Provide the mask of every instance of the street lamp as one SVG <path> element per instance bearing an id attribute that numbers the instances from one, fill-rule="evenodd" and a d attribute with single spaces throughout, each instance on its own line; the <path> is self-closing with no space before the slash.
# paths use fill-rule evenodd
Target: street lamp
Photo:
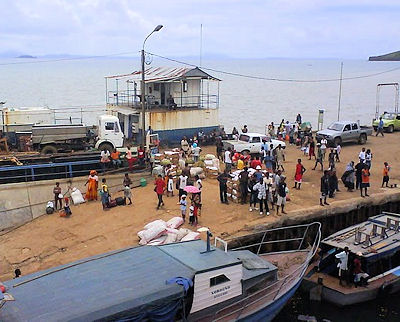
<path id="1" fill-rule="evenodd" d="M 145 56 L 144 47 L 147 40 L 154 32 L 157 32 L 162 29 L 163 25 L 157 25 L 151 33 L 144 40 L 141 52 L 141 65 L 142 73 L 141 88 L 141 92 L 142 122 L 142 142 L 144 148 L 146 145 L 146 138 L 145 117 Z"/>

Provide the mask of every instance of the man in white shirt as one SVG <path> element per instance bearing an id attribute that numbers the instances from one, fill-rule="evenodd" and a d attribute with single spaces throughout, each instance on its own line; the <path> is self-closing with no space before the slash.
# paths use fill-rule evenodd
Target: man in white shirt
<path id="1" fill-rule="evenodd" d="M 184 189 L 187 185 L 187 181 L 188 177 L 186 175 L 182 174 L 181 174 L 178 179 L 178 185 L 177 183 L 179 190 L 179 202 L 181 199 L 182 195 L 187 194 Z"/>
<path id="2" fill-rule="evenodd" d="M 228 149 L 225 151 L 224 156 L 225 170 L 229 173 L 231 172 L 232 164 L 231 149 L 229 146 Z"/>
<path id="3" fill-rule="evenodd" d="M 327 146 L 327 140 L 324 138 L 322 138 L 320 142 L 321 146 L 320 147 L 322 155 L 322 160 L 325 160 L 325 154 Z"/>
<path id="4" fill-rule="evenodd" d="M 346 246 L 343 251 L 335 255 L 335 256 L 338 261 L 337 267 L 339 268 L 339 284 L 342 285 L 343 278 L 344 279 L 345 279 L 347 284 L 349 284 L 348 277 L 348 264 L 349 248 Z"/>
<path id="5" fill-rule="evenodd" d="M 364 163 L 365 161 L 366 155 L 365 148 L 362 148 L 362 149 L 359 154 L 359 157 L 360 163 Z"/>

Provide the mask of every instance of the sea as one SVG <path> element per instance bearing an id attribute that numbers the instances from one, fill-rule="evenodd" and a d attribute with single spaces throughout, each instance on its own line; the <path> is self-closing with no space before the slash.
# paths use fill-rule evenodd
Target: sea
<path id="1" fill-rule="evenodd" d="M 365 60 L 311 59 L 219 59 L 198 61 L 180 59 L 186 63 L 203 67 L 211 75 L 220 79 L 220 122 L 228 133 L 235 126 L 239 128 L 246 124 L 251 132 L 265 132 L 265 126 L 271 122 L 278 122 L 282 119 L 294 121 L 298 113 L 316 129 L 319 110 L 324 110 L 323 127 L 339 119 L 344 120 L 359 121 L 363 125 L 370 125 L 376 113 L 377 99 L 377 84 L 400 82 L 400 62 L 370 62 Z M 84 110 L 76 120 L 93 125 L 96 121 L 95 115 L 105 109 L 106 93 L 105 76 L 125 74 L 138 70 L 141 64 L 137 58 L 102 58 L 61 60 L 53 61 L 38 59 L 0 59 L 0 102 L 5 102 L 5 107 L 26 107 L 45 106 L 67 114 L 76 114 L 76 109 Z M 297 321 L 299 315 L 315 316 L 318 321 L 400 321 L 400 294 L 387 298 L 352 307 L 341 309 L 325 303 L 311 303 L 306 296 L 299 291 L 287 304 L 275 321 Z M 393 86 L 383 86 L 380 92 L 380 112 L 395 110 L 396 94 Z M 145 59 L 152 66 L 184 66 L 183 64 L 150 56 Z M 341 63 L 344 64 L 340 91 Z"/>

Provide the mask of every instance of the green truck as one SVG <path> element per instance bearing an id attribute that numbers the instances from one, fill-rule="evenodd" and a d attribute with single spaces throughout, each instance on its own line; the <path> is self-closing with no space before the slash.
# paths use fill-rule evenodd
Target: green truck
<path id="1" fill-rule="evenodd" d="M 390 112 L 383 112 L 385 113 L 381 115 L 383 121 L 383 125 L 384 131 L 391 133 L 395 131 L 396 130 L 400 130 L 400 113 Z M 373 125 L 374 130 L 377 131 L 378 126 L 379 122 L 379 118 L 374 120 L 372 125 Z"/>

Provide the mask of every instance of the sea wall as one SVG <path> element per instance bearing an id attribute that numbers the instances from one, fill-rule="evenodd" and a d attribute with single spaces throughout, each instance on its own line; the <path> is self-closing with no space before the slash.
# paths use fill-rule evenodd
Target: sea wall
<path id="1" fill-rule="evenodd" d="M 392 189 L 394 190 L 372 195 L 366 199 L 360 197 L 333 202 L 330 207 L 326 207 L 317 206 L 290 212 L 288 215 L 283 216 L 278 220 L 271 223 L 253 226 L 247 225 L 239 231 L 238 235 L 256 234 L 250 236 L 234 237 L 231 240 L 227 239 L 230 248 L 239 247 L 248 243 L 259 242 L 260 235 L 255 233 L 269 229 L 286 226 L 308 224 L 314 222 L 320 222 L 322 225 L 321 229 L 322 235 L 322 239 L 344 228 L 366 221 L 369 217 L 377 215 L 384 211 L 396 213 L 400 213 L 400 189 Z M 270 239 L 288 239 L 299 236 L 299 232 L 302 228 L 297 229 L 287 230 L 269 234 Z M 279 249 L 271 247 L 268 251 L 278 251 Z"/>
<path id="2" fill-rule="evenodd" d="M 45 214 L 45 210 L 47 202 L 54 199 L 53 190 L 55 182 L 59 182 L 63 195 L 67 190 L 69 185 L 77 188 L 84 194 L 86 190 L 85 183 L 88 177 L 77 177 L 75 178 L 51 180 L 23 183 L 16 183 L 0 185 L 0 231 L 8 230 L 19 226 Z M 106 175 L 108 185 L 111 193 L 115 192 L 122 189 L 123 174 Z M 150 177 L 149 172 L 139 172 L 130 175 L 134 186 L 139 186 L 141 177 L 145 177 L 148 181 Z M 98 178 L 101 180 L 102 176 Z"/>

